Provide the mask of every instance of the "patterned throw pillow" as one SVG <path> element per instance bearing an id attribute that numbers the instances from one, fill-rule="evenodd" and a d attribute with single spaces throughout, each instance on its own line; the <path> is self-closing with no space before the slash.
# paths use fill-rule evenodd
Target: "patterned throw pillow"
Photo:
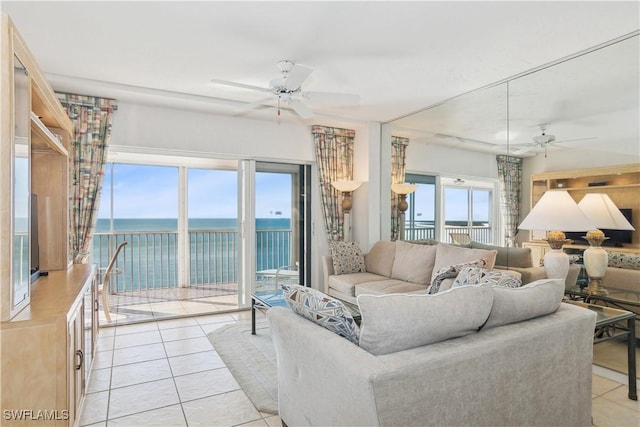
<path id="1" fill-rule="evenodd" d="M 366 272 L 364 256 L 358 242 L 331 241 L 330 244 L 330 249 L 334 268 L 334 272 L 336 275 L 360 272 Z"/>
<path id="2" fill-rule="evenodd" d="M 429 287 L 428 294 L 437 294 L 440 289 L 441 282 L 448 278 L 455 278 L 461 270 L 462 268 L 470 266 L 479 267 L 484 267 L 488 264 L 486 259 L 480 259 L 473 262 L 447 266 L 443 267 L 437 271 L 432 280 L 431 286 Z"/>
<path id="3" fill-rule="evenodd" d="M 468 266 L 461 269 L 454 282 L 451 288 L 456 287 L 470 285 L 476 285 L 488 283 L 492 286 L 512 287 L 510 288 L 520 287 L 522 283 L 521 279 L 509 273 L 472 266 Z"/>
<path id="4" fill-rule="evenodd" d="M 282 286 L 287 303 L 295 313 L 347 339 L 358 346 L 359 333 L 359 329 L 352 315 L 342 302 L 323 293 L 314 289 L 298 285 L 293 285 L 283 284 Z"/>
<path id="5" fill-rule="evenodd" d="M 609 267 L 612 267 L 628 269 L 640 270 L 640 254 L 617 253 L 613 253 L 609 252 L 609 261 L 608 263 Z"/>

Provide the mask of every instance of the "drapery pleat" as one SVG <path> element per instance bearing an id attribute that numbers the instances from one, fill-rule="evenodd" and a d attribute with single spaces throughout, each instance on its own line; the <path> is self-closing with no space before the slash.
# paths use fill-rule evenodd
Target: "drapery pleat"
<path id="1" fill-rule="evenodd" d="M 391 183 L 404 183 L 405 175 L 405 167 L 406 149 L 409 143 L 409 139 L 395 136 L 391 136 Z M 399 216 L 397 207 L 399 199 L 397 194 L 390 190 L 391 196 L 391 240 L 397 240 L 399 232 Z"/>
<path id="2" fill-rule="evenodd" d="M 110 136 L 113 111 L 117 109 L 117 102 L 114 100 L 74 94 L 58 93 L 58 97 L 74 125 L 74 135 L 71 141 L 69 153 L 70 183 L 70 248 L 72 252 L 74 263 L 86 263 L 90 252 L 91 241 L 96 224 L 105 168 L 106 150 Z"/>
<path id="3" fill-rule="evenodd" d="M 522 159 L 516 157 L 504 155 L 498 155 L 497 158 L 498 175 L 500 184 L 500 199 L 502 223 L 503 223 L 506 246 L 513 246 L 515 242 L 515 238 L 519 221 L 519 214 L 521 203 L 522 165 Z"/>
<path id="4" fill-rule="evenodd" d="M 343 240 L 344 236 L 344 214 L 341 207 L 339 191 L 330 184 L 337 180 L 353 180 L 353 150 L 355 134 L 354 130 L 327 127 L 315 125 L 311 127 L 314 140 L 317 167 L 318 167 L 322 206 L 328 241 Z"/>

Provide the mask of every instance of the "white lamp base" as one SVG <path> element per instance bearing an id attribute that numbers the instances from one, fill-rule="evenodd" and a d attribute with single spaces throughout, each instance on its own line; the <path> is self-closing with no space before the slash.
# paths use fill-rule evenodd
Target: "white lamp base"
<path id="1" fill-rule="evenodd" d="M 599 246 L 591 246 L 584 251 L 583 258 L 586 271 L 589 278 L 589 286 L 584 290 L 587 292 L 593 294 L 607 294 L 606 290 L 600 287 L 602 279 L 605 275 L 608 264 L 608 254 L 606 250 Z"/>
<path id="2" fill-rule="evenodd" d="M 544 257 L 544 267 L 547 278 L 567 280 L 566 279 L 569 269 L 569 256 L 561 249 L 552 249 L 547 251 Z"/>

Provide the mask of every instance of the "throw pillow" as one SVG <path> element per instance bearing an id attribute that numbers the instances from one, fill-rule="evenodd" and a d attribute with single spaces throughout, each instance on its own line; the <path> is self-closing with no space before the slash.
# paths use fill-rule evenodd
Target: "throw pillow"
<path id="1" fill-rule="evenodd" d="M 640 254 L 616 253 L 610 252 L 608 266 L 611 267 L 639 270 L 640 268 Z"/>
<path id="2" fill-rule="evenodd" d="M 283 284 L 282 287 L 287 303 L 295 313 L 347 339 L 357 345 L 358 343 L 359 329 L 352 315 L 342 302 L 323 293 L 314 289 L 298 285 Z"/>
<path id="3" fill-rule="evenodd" d="M 491 310 L 493 295 L 491 286 L 466 286 L 444 291 L 436 295 L 397 294 L 375 295 L 364 294 L 356 297 L 362 316 L 360 331 L 360 347 L 375 355 L 383 355 L 475 333 L 486 320 Z"/>
<path id="4" fill-rule="evenodd" d="M 564 295 L 565 285 L 563 279 L 542 279 L 517 288 L 493 287 L 494 296 L 492 309 L 486 324 L 482 328 L 489 328 L 519 322 L 555 312 L 559 307 Z"/>
<path id="5" fill-rule="evenodd" d="M 366 271 L 363 254 L 358 242 L 331 241 L 330 244 L 330 249 L 334 268 L 334 272 L 336 275 L 360 272 Z"/>
<path id="6" fill-rule="evenodd" d="M 386 277 L 391 277 L 391 273 L 396 251 L 395 250 L 396 241 L 377 241 L 365 256 L 365 263 L 366 271 L 371 273 L 380 275 Z"/>
<path id="7" fill-rule="evenodd" d="M 487 263 L 484 267 L 488 269 L 492 269 L 494 268 L 497 250 L 492 250 L 474 249 L 459 247 L 443 243 L 438 243 L 437 248 L 436 257 L 434 265 L 434 274 L 442 268 L 446 266 L 471 262 L 480 259 L 486 259 Z"/>
<path id="8" fill-rule="evenodd" d="M 461 269 L 453 283 L 452 287 L 483 284 L 487 283 L 492 286 L 515 287 L 520 287 L 522 283 L 521 279 L 509 273 L 493 270 L 489 270 L 484 268 L 473 266 L 466 266 Z"/>
<path id="9" fill-rule="evenodd" d="M 391 278 L 405 281 L 426 286 L 430 283 L 436 254 L 436 246 L 420 245 L 409 243 L 402 241 L 396 241 L 395 256 L 391 272 Z"/>
<path id="10" fill-rule="evenodd" d="M 429 294 L 437 294 L 440 290 L 443 281 L 448 278 L 455 278 L 463 268 L 468 267 L 484 267 L 488 264 L 486 259 L 480 259 L 467 263 L 459 264 L 455 265 L 451 265 L 443 267 L 435 273 L 428 291 Z"/>

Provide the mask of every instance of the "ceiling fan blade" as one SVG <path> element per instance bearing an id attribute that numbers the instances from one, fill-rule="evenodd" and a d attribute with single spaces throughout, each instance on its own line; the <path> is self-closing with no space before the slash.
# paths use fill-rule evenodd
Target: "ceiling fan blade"
<path id="1" fill-rule="evenodd" d="M 309 119 L 314 117 L 314 114 L 303 103 L 297 100 L 290 100 L 288 104 L 301 118 L 305 119 Z"/>
<path id="2" fill-rule="evenodd" d="M 556 144 L 573 142 L 584 141 L 598 139 L 598 137 L 587 137 L 585 138 L 580 138 L 568 140 L 566 140 L 555 141 L 551 144 Z"/>
<path id="3" fill-rule="evenodd" d="M 271 92 L 271 89 L 241 83 L 229 81 L 218 79 L 211 79 L 211 83 L 216 84 L 229 86 L 258 91 L 265 92 Z"/>
<path id="4" fill-rule="evenodd" d="M 302 65 L 294 64 L 292 68 L 289 72 L 287 77 L 284 83 L 284 88 L 290 90 L 294 91 L 298 89 L 311 73 L 313 69 Z"/>
<path id="5" fill-rule="evenodd" d="M 264 106 L 271 106 L 267 103 L 273 101 L 273 97 L 269 97 L 254 102 L 241 107 L 235 110 L 233 114 L 235 116 L 241 115 L 259 107 Z"/>
<path id="6" fill-rule="evenodd" d="M 356 94 L 337 93 L 325 92 L 317 92 L 309 91 L 307 92 L 302 92 L 301 95 L 304 99 L 330 104 L 337 105 L 360 105 L 360 96 Z"/>

